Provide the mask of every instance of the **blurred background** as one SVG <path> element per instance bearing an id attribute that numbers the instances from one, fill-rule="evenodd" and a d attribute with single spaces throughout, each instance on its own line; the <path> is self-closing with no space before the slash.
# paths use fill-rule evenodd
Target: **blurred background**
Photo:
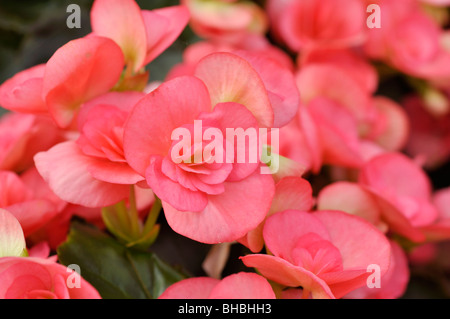
<path id="1" fill-rule="evenodd" d="M 18 1 L 0 0 L 0 84 L 21 70 L 47 61 L 57 49 L 69 41 L 86 35 L 91 32 L 89 13 L 94 0 L 22 0 Z M 450 298 L 450 244 L 444 244 L 435 265 L 413 268 L 411 281 L 404 298 Z M 163 226 L 161 235 L 153 248 L 158 254 L 170 263 L 178 264 L 194 275 L 202 275 L 201 263 L 208 251 L 208 246 L 193 242 L 172 232 L 169 228 Z M 195 42 L 199 39 L 188 27 L 174 44 L 159 57 L 148 65 L 151 81 L 162 81 L 170 69 L 182 60 L 182 52 L 190 44 Z M 410 88 L 401 78 L 394 76 L 382 82 L 379 88 L 379 93 L 396 99 L 407 93 Z M 450 162 L 433 170 L 427 171 L 432 180 L 434 188 L 438 189 L 449 186 L 450 176 Z M 66 12 L 67 6 L 73 3 L 79 4 L 81 11 L 81 28 L 69 29 L 66 24 L 67 17 L 71 14 Z M 152 9 L 179 4 L 179 0 L 136 0 L 142 9 Z M 233 245 L 231 249 L 230 260 L 235 260 L 248 251 L 240 245 Z M 231 263 L 225 268 L 224 275 L 246 269 L 241 263 Z M 0 116 L 6 111 L 0 107 Z"/>

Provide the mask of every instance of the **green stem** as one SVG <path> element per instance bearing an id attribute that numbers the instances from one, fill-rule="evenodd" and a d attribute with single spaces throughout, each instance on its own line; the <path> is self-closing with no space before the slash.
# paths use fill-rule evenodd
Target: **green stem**
<path id="1" fill-rule="evenodd" d="M 140 236 L 141 232 L 141 228 L 138 211 L 137 210 L 136 198 L 135 189 L 134 185 L 131 185 L 130 187 L 129 206 L 129 210 L 128 208 L 129 215 L 131 222 L 131 231 L 133 235 L 134 238 L 138 238 Z"/>
<path id="2" fill-rule="evenodd" d="M 144 230 L 145 233 L 151 230 L 154 226 L 159 216 L 162 206 L 161 200 L 155 195 L 155 200 L 149 213 L 149 214 L 145 223 Z"/>

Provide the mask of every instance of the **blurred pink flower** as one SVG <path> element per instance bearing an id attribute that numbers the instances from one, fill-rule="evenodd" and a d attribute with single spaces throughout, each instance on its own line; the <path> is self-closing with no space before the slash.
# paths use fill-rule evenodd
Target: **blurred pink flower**
<path id="1" fill-rule="evenodd" d="M 246 266 L 256 268 L 260 274 L 271 280 L 288 287 L 302 286 L 305 298 L 340 298 L 352 291 L 365 285 L 369 275 L 368 267 L 372 265 L 378 265 L 381 276 L 385 274 L 389 267 L 391 249 L 387 238 L 373 226 L 361 218 L 337 211 L 319 211 L 312 213 L 290 210 L 271 215 L 267 220 L 263 232 L 265 243 L 270 254 L 252 254 L 240 257 Z"/>
<path id="2" fill-rule="evenodd" d="M 195 0 L 182 0 L 181 3 L 187 6 L 191 15 L 190 26 L 198 36 L 216 42 L 223 44 L 230 44 L 237 45 L 243 43 L 249 38 L 256 36 L 261 36 L 265 34 L 268 28 L 268 20 L 263 9 L 256 4 L 250 1 L 234 1 L 212 0 L 203 1 Z"/>
<path id="3" fill-rule="evenodd" d="M 292 0 L 270 0 L 267 6 L 272 25 L 276 36 L 283 42 L 287 44 L 291 50 L 295 52 L 320 48 L 341 48 L 359 45 L 363 42 L 365 35 L 365 9 L 361 0 L 342 0 L 338 1 L 332 0 L 317 1 L 311 0 L 298 1 Z"/>
<path id="4" fill-rule="evenodd" d="M 221 280 L 207 277 L 199 277 L 186 279 L 176 283 L 166 289 L 158 299 L 275 299 L 275 295 L 268 281 L 263 277 L 254 273 L 239 272 L 228 276 Z"/>
<path id="5" fill-rule="evenodd" d="M 126 65 L 130 67 L 132 71 L 137 72 L 157 57 L 175 41 L 187 25 L 189 18 L 189 12 L 185 6 L 175 6 L 152 10 L 141 10 L 138 5 L 134 0 L 95 0 L 91 10 L 91 16 L 92 34 L 112 39 L 119 45 L 123 52 Z"/>
<path id="6" fill-rule="evenodd" d="M 97 290 L 93 287 L 78 274 L 70 269 L 49 259 L 33 257 L 5 257 L 0 259 L 0 299 L 99 299 L 101 298 Z M 72 288 L 68 283 L 72 284 L 72 279 L 75 284 Z M 78 281 L 79 285 L 75 285 Z"/>

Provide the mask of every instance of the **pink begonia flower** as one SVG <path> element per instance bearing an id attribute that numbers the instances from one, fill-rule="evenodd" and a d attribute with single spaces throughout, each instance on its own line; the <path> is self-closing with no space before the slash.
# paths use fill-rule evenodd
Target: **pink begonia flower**
<path id="1" fill-rule="evenodd" d="M 381 277 L 380 286 L 371 288 L 367 287 L 362 287 L 351 292 L 342 298 L 349 299 L 397 299 L 403 296 L 407 288 L 410 277 L 410 273 L 408 259 L 403 249 L 395 241 L 390 241 L 392 254 L 391 255 L 390 265 L 388 271 Z"/>
<path id="2" fill-rule="evenodd" d="M 46 65 L 43 83 L 43 95 L 49 111 L 58 125 L 61 127 L 68 127 L 72 122 L 76 113 L 82 104 L 92 99 L 109 91 L 117 82 L 121 75 L 124 63 L 123 54 L 119 47 L 111 40 L 107 38 L 95 36 L 89 36 L 71 41 L 59 48 L 49 60 Z"/>
<path id="3" fill-rule="evenodd" d="M 131 168 L 125 160 L 123 146 L 123 138 L 125 122 L 131 109 L 145 94 L 138 92 L 110 92 L 90 101 L 82 106 L 78 119 L 78 127 L 80 134 L 77 140 L 73 140 L 58 144 L 45 152 L 38 153 L 35 157 L 36 166 L 39 172 L 48 183 L 50 187 L 59 197 L 68 202 L 88 207 L 103 207 L 115 204 L 129 196 L 130 186 L 145 180 Z"/>
<path id="4" fill-rule="evenodd" d="M 141 10 L 138 5 L 134 0 L 95 0 L 91 12 L 91 23 L 93 34 L 114 40 L 121 48 L 125 58 L 125 62 L 134 72 L 138 71 L 157 57 L 175 41 L 187 25 L 189 18 L 189 12 L 185 6 L 175 6 L 152 10 Z"/>
<path id="5" fill-rule="evenodd" d="M 256 4 L 250 1 L 224 1 L 210 0 L 206 1 L 192 0 L 183 0 L 180 2 L 188 7 L 191 15 L 190 25 L 196 34 L 203 38 L 223 43 L 232 44 L 240 44 L 253 35 L 264 35 L 268 29 L 268 20 L 263 9 Z"/>
<path id="6" fill-rule="evenodd" d="M 119 78 L 123 67 L 123 56 L 118 46 L 112 41 L 105 38 L 92 36 L 73 40 L 58 49 L 45 65 L 40 65 L 21 72 L 3 84 L 0 90 L 0 105 L 14 111 L 33 113 L 49 112 L 60 127 L 66 127 L 70 125 L 77 110 L 82 103 L 100 94 L 104 93 L 113 87 Z"/>
<path id="7" fill-rule="evenodd" d="M 361 170 L 359 178 L 359 183 L 378 196 L 392 205 L 397 209 L 410 221 L 413 226 L 423 226 L 434 222 L 439 214 L 432 203 L 432 189 L 431 182 L 425 172 L 416 164 L 411 159 L 400 153 L 386 153 L 373 159 L 366 164 Z M 410 182 L 414 179 L 414 183 Z"/>
<path id="8" fill-rule="evenodd" d="M 394 101 L 384 96 L 374 96 L 372 100 L 375 107 L 377 115 L 372 126 L 371 131 L 367 137 L 370 140 L 380 146 L 383 150 L 390 151 L 400 151 L 404 149 L 412 132 L 409 118 L 403 107 Z"/>
<path id="9" fill-rule="evenodd" d="M 353 46 L 361 44 L 364 39 L 365 31 L 366 10 L 360 0 L 342 0 L 340 1 L 328 0 L 318 2 L 313 0 L 295 1 L 283 1 L 273 0 L 268 3 L 269 14 L 272 23 L 275 29 L 275 34 L 279 36 L 293 51 L 298 52 L 303 49 L 309 50 L 319 48 L 339 48 Z"/>
<path id="10" fill-rule="evenodd" d="M 95 288 L 82 278 L 79 274 L 68 268 L 49 259 L 33 257 L 5 257 L 0 259 L 0 299 L 100 299 L 101 297 Z"/>
<path id="11" fill-rule="evenodd" d="M 268 124 L 273 117 L 271 110 L 257 103 L 260 98 L 256 94 L 265 90 L 260 81 L 253 82 L 257 75 L 243 76 L 243 72 L 248 71 L 250 67 L 243 63 L 241 69 L 232 69 L 228 63 L 228 53 L 223 53 L 224 57 L 222 65 L 219 58 L 213 70 L 202 70 L 206 84 L 195 77 L 178 77 L 162 84 L 138 103 L 132 111 L 125 126 L 124 143 L 125 157 L 132 168 L 145 177 L 148 184 L 154 192 L 162 201 L 166 219 L 173 230 L 189 238 L 206 243 L 216 243 L 238 239 L 261 222 L 269 209 L 274 191 L 274 183 L 271 176 L 258 173 L 259 163 L 250 162 L 238 163 L 236 157 L 238 152 L 234 151 L 234 160 L 215 160 L 211 163 L 207 163 L 208 159 L 201 156 L 201 162 L 188 164 L 182 159 L 181 163 L 176 163 L 171 156 L 173 147 L 177 147 L 176 141 L 171 141 L 175 129 L 184 128 L 190 131 L 189 139 L 194 138 L 195 120 L 201 121 L 203 131 L 209 127 L 221 130 L 224 141 L 218 140 L 224 148 L 231 141 L 226 139 L 226 128 L 258 129 L 258 123 L 244 102 L 252 102 L 252 111 Z M 195 149 L 200 155 L 204 154 L 205 143 L 194 142 Z M 246 156 L 260 154 L 257 149 L 246 147 L 245 151 Z M 222 103 L 221 96 L 235 101 Z M 219 66 L 226 66 L 225 72 L 219 73 Z M 254 90 L 247 92 L 246 88 Z M 148 120 L 157 118 L 157 121 Z"/>
<path id="12" fill-rule="evenodd" d="M 299 140 L 300 149 L 305 149 L 305 144 L 310 151 L 294 157 L 307 162 L 310 168 L 314 162 L 316 167 L 322 164 L 329 164 L 351 168 L 359 168 L 365 161 L 385 151 L 399 151 L 406 145 L 409 129 L 409 124 L 406 114 L 402 107 L 389 98 L 378 96 L 372 96 L 374 89 L 373 84 L 376 78 L 372 68 L 361 58 L 355 55 L 351 51 L 339 50 L 327 50 L 323 52 L 337 52 L 336 58 L 326 58 L 317 53 L 312 53 L 305 55 L 303 64 L 296 76 L 297 84 L 304 107 L 300 108 L 299 115 L 304 117 L 303 122 L 310 117 L 313 123 L 314 130 L 307 132 L 301 126 L 299 122 L 289 124 L 293 127 L 286 133 L 291 135 L 300 134 L 295 140 Z M 360 65 L 364 71 L 358 74 L 352 64 Z M 291 148 L 297 147 L 297 141 Z M 309 143 L 301 142 L 301 140 L 309 141 Z M 310 153 L 309 158 L 304 155 Z"/>
<path id="13" fill-rule="evenodd" d="M 33 157 L 37 152 L 46 150 L 52 146 L 64 140 L 63 132 L 56 127 L 51 118 L 41 115 L 24 114 L 11 112 L 3 115 L 0 119 L 0 169 L 20 172 L 29 168 L 34 165 L 33 161 Z"/>
<path id="14" fill-rule="evenodd" d="M 50 192 L 46 184 L 36 172 L 33 167 L 32 168 L 20 176 L 13 172 L 9 171 L 0 171 L 0 188 L 2 195 L 0 199 L 0 207 L 4 208 L 14 215 L 19 221 L 26 236 L 28 236 L 43 226 L 49 221 L 60 213 L 66 204 Z"/>
<path id="15" fill-rule="evenodd" d="M 388 271 L 380 278 L 379 286 L 374 286 L 371 288 L 364 286 L 354 290 L 342 297 L 344 299 L 396 299 L 402 297 L 405 292 L 409 282 L 410 274 L 408 259 L 402 248 L 395 241 L 390 241 L 391 247 L 391 258 Z M 302 298 L 303 290 L 292 288 L 283 290 L 281 294 L 281 299 L 297 299 Z"/>
<path id="16" fill-rule="evenodd" d="M 270 209 L 266 217 L 267 218 L 276 213 L 286 210 L 293 210 L 308 211 L 313 207 L 314 201 L 312 194 L 312 187 L 308 181 L 300 177 L 284 177 L 275 186 L 275 192 Z M 260 252 L 263 248 L 264 244 L 263 232 L 265 219 L 255 229 L 250 231 L 247 235 L 237 241 L 250 249 L 254 253 Z"/>
<path id="17" fill-rule="evenodd" d="M 36 66 L 21 72 L 4 83 L 0 88 L 0 105 L 10 110 L 29 113 L 49 113 L 60 128 L 66 128 L 70 126 L 81 104 L 93 98 L 110 90 L 119 80 L 124 64 L 123 55 L 119 47 L 110 39 L 91 35 L 86 37 L 70 41 L 57 50 L 45 65 Z"/>
<path id="18" fill-rule="evenodd" d="M 26 255 L 26 244 L 24 234 L 21 226 L 19 222 L 11 213 L 4 209 L 0 209 L 0 258 L 4 257 L 13 256 L 22 256 Z"/>
<path id="19" fill-rule="evenodd" d="M 375 2 L 380 8 L 381 28 L 375 28 L 367 30 L 367 40 L 364 44 L 364 51 L 370 58 L 382 60 L 403 72 L 413 76 L 427 79 L 438 80 L 446 79 L 448 81 L 448 73 L 450 69 L 450 52 L 446 49 L 444 44 L 446 35 L 437 22 L 432 19 L 422 8 L 419 1 L 411 0 L 394 1 L 384 0 L 379 0 Z"/>
<path id="20" fill-rule="evenodd" d="M 43 79 L 45 71 L 45 64 L 41 64 L 20 72 L 4 82 L 0 87 L 0 106 L 6 109 L 19 112 L 34 113 L 47 113 L 47 107 L 42 96 L 43 83 Z"/>
<path id="21" fill-rule="evenodd" d="M 321 156 L 324 163 L 350 167 L 358 167 L 362 165 L 363 159 L 360 147 L 360 139 L 373 123 L 376 112 L 369 93 L 352 75 L 342 68 L 329 63 L 312 63 L 301 68 L 296 77 L 298 89 L 301 93 L 301 99 L 316 127 L 316 139 L 320 140 Z M 311 136 L 314 133 L 307 133 Z"/>
<path id="22" fill-rule="evenodd" d="M 307 71 L 305 75 L 298 75 L 299 85 L 310 88 L 309 92 L 318 87 L 321 94 L 338 102 L 349 109 L 357 121 L 358 136 L 362 139 L 356 149 L 361 148 L 360 153 L 365 160 L 369 158 L 366 147 L 371 143 L 378 145 L 384 150 L 393 151 L 401 150 L 406 144 L 409 132 L 409 125 L 407 116 L 402 107 L 389 98 L 381 96 L 371 96 L 375 91 L 378 85 L 378 75 L 375 69 L 363 55 L 347 48 L 348 49 L 332 49 L 316 50 L 299 55 L 300 73 L 302 68 L 308 69 L 309 66 L 317 66 L 316 71 Z M 339 94 L 334 90 L 321 85 L 320 78 L 325 82 L 334 81 L 331 86 L 338 87 L 345 84 L 347 92 L 352 90 L 353 97 L 360 97 L 359 103 L 364 103 L 363 113 L 358 113 L 346 99 L 344 93 Z M 338 73 L 330 69 L 327 76 L 323 71 L 328 68 L 337 68 L 346 74 L 342 76 L 347 84 L 337 82 Z M 308 96 L 314 96 L 314 94 L 304 93 Z M 359 83 L 361 90 L 356 90 Z M 316 72 L 316 79 L 313 77 Z"/>
<path id="23" fill-rule="evenodd" d="M 357 183 L 347 182 L 339 182 L 328 185 L 320 192 L 317 200 L 319 209 L 335 209 L 344 211 L 364 218 L 382 230 L 387 231 L 401 235 L 416 243 L 421 243 L 425 241 L 425 228 L 434 226 L 438 217 L 438 212 L 432 202 L 432 193 L 430 181 L 424 171 L 415 163 L 403 154 L 397 153 L 384 153 L 369 160 L 361 169 Z"/>
<path id="24" fill-rule="evenodd" d="M 378 74 L 376 69 L 365 56 L 358 51 L 350 48 L 342 48 L 338 49 L 326 48 L 328 49 L 315 50 L 303 52 L 304 53 L 298 55 L 297 62 L 300 68 L 304 66 L 317 64 L 318 65 L 329 65 L 340 68 L 353 78 L 361 85 L 366 92 L 373 93 L 376 91 L 378 84 Z"/>
<path id="25" fill-rule="evenodd" d="M 352 291 L 365 285 L 370 274 L 368 266 L 378 265 L 381 277 L 385 274 L 389 266 L 391 250 L 389 242 L 385 236 L 369 223 L 361 218 L 340 211 L 319 211 L 312 213 L 291 210 L 287 210 L 273 215 L 266 220 L 263 233 L 266 246 L 270 254 L 256 254 L 240 257 L 246 266 L 256 268 L 258 272 L 268 279 L 288 287 L 302 287 L 305 298 L 340 298 Z"/>
<path id="26" fill-rule="evenodd" d="M 196 65 L 201 59 L 210 54 L 217 52 L 231 52 L 239 50 L 248 51 L 259 54 L 274 60 L 289 70 L 294 71 L 294 63 L 291 57 L 285 52 L 279 48 L 273 45 L 263 36 L 254 36 L 248 38 L 242 43 L 232 45 L 210 41 L 201 41 L 191 44 L 183 51 L 182 62 L 174 66 L 169 72 L 166 77 L 166 81 L 177 76 L 190 75 L 194 74 Z"/>
<path id="27" fill-rule="evenodd" d="M 200 277 L 184 279 L 172 285 L 165 290 L 158 299 L 276 299 L 275 294 L 271 286 L 265 278 L 255 273 L 240 272 L 227 276 L 221 280 L 208 277 Z"/>
<path id="28" fill-rule="evenodd" d="M 450 187 L 436 191 L 433 195 L 433 203 L 436 208 L 438 212 L 438 217 L 435 223 L 433 224 L 422 227 L 423 232 L 426 234 L 428 241 L 434 242 L 438 242 L 450 239 Z"/>
<path id="29" fill-rule="evenodd" d="M 420 156 L 424 160 L 426 168 L 436 168 L 443 164 L 450 156 L 450 113 L 439 115 L 433 115 L 427 109 L 424 101 L 419 96 L 407 96 L 403 102 L 411 127 L 410 135 L 406 146 L 406 150 L 409 155 L 416 157 Z"/>
<path id="30" fill-rule="evenodd" d="M 314 173 L 318 173 L 322 167 L 323 161 L 322 152 L 323 154 L 323 147 L 322 142 L 319 136 L 319 129 L 309 110 L 305 105 L 301 104 L 298 113 L 290 123 L 280 129 L 280 139 L 279 154 L 298 163 L 305 168 L 305 171 L 310 171 Z"/>
<path id="31" fill-rule="evenodd" d="M 285 66 L 280 64 L 272 57 L 266 55 L 266 50 L 240 50 L 229 47 L 224 51 L 233 53 L 227 56 L 216 52 L 223 51 L 220 47 L 211 46 L 206 43 L 195 46 L 186 54 L 187 62 L 183 64 L 176 69 L 169 75 L 169 79 L 179 76 L 188 75 L 195 75 L 205 81 L 208 87 L 213 89 L 212 75 L 208 70 L 213 64 L 217 64 L 218 59 L 225 61 L 229 60 L 229 68 L 234 69 L 238 63 L 245 67 L 256 81 L 262 81 L 267 93 L 259 93 L 267 96 L 273 111 L 273 127 L 281 127 L 287 124 L 297 114 L 300 101 L 300 97 L 292 71 Z M 250 100 L 248 97 L 246 105 L 249 105 Z M 225 66 L 220 68 L 225 71 Z M 237 59 L 236 56 L 244 60 Z M 217 83 L 222 83 L 217 79 Z"/>

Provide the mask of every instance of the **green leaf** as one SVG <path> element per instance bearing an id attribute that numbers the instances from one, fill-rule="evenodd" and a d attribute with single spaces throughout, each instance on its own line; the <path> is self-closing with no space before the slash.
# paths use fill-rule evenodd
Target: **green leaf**
<path id="1" fill-rule="evenodd" d="M 174 269 L 159 258 L 154 253 L 125 247 L 107 234 L 92 226 L 77 221 L 72 223 L 71 229 L 67 241 L 58 248 L 58 257 L 60 262 L 65 265 L 75 264 L 79 266 L 81 271 L 81 276 L 95 287 L 104 299 L 144 299 L 157 298 L 170 285 L 188 277 L 184 274 Z"/>

